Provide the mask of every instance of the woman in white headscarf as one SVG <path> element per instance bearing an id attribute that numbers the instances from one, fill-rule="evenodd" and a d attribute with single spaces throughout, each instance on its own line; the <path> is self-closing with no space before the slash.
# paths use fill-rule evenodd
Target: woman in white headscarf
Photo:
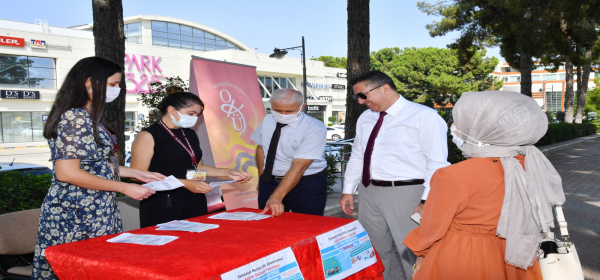
<path id="1" fill-rule="evenodd" d="M 541 240 L 541 232 L 548 232 L 553 225 L 552 205 L 564 203 L 565 199 L 560 176 L 544 155 L 533 145 L 546 133 L 548 125 L 546 116 L 537 103 L 531 98 L 517 92 L 465 92 L 453 108 L 453 141 L 459 146 L 467 160 L 438 170 L 431 179 L 431 190 L 425 206 L 421 224 L 407 236 L 403 243 L 418 256 L 413 279 L 543 279 L 535 256 Z"/>

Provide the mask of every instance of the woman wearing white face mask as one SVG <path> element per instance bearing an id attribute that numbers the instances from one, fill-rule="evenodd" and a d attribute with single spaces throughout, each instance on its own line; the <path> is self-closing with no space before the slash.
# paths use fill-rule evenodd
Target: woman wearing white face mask
<path id="1" fill-rule="evenodd" d="M 205 170 L 207 176 L 227 176 L 232 179 L 245 182 L 252 178 L 249 174 L 231 169 L 210 167 L 202 164 L 202 153 L 199 140 L 195 131 L 191 129 L 196 123 L 204 108 L 202 101 L 194 94 L 187 92 L 177 92 L 169 95 L 162 100 L 160 107 L 162 118 L 158 121 L 138 134 L 132 146 L 131 166 L 135 168 L 157 172 L 167 175 L 172 175 L 184 183 L 184 187 L 168 191 L 158 192 L 140 204 L 140 223 L 141 227 L 153 226 L 160 223 L 191 218 L 207 214 L 206 193 L 212 190 L 205 181 L 185 180 L 187 171 L 192 169 Z"/>
<path id="2" fill-rule="evenodd" d="M 44 136 L 48 141 L 53 163 L 53 178 L 47 195 L 41 207 L 40 221 L 33 265 L 33 279 L 57 279 L 42 252 L 49 246 L 122 232 L 120 213 L 116 204 L 116 191 L 141 201 L 155 192 L 141 185 L 124 183 L 114 178 L 108 158 L 111 152 L 118 149 L 113 130 L 104 123 L 102 116 L 105 103 L 112 101 L 119 95 L 122 68 L 114 62 L 100 57 L 88 57 L 77 62 L 67 75 L 57 95 L 44 128 Z M 120 176 L 131 177 L 144 182 L 148 182 L 165 179 L 161 174 L 121 167 Z"/>

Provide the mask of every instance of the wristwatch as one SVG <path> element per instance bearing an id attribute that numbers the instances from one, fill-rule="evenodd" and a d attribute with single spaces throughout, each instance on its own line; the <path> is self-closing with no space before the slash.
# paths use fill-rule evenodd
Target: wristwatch
<path id="1" fill-rule="evenodd" d="M 422 199 L 420 203 L 423 204 L 425 204 L 425 201 L 427 201 Z"/>

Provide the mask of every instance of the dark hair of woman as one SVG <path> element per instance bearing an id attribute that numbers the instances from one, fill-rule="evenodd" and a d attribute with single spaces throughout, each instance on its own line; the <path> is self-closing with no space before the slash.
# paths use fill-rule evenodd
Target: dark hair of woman
<path id="1" fill-rule="evenodd" d="M 195 104 L 201 105 L 204 110 L 204 105 L 200 98 L 196 95 L 192 93 L 188 92 L 176 92 L 166 96 L 161 102 L 159 106 L 159 109 L 162 115 L 165 115 L 169 106 L 173 106 L 177 111 L 183 108 L 187 108 Z"/>
<path id="2" fill-rule="evenodd" d="M 166 88 L 166 92 L 168 96 L 169 95 L 177 92 L 185 92 L 183 88 L 176 86 L 170 86 Z"/>
<path id="3" fill-rule="evenodd" d="M 52 106 L 44 128 L 44 138 L 49 139 L 57 137 L 58 126 L 62 115 L 68 110 L 74 108 L 83 108 L 90 99 L 85 85 L 88 78 L 90 78 L 92 94 L 92 101 L 90 110 L 93 123 L 93 132 L 96 142 L 101 143 L 98 132 L 98 126 L 102 123 L 113 135 L 115 131 L 104 123 L 102 114 L 105 105 L 107 81 L 109 77 L 117 73 L 123 73 L 123 68 L 113 61 L 99 57 L 87 57 L 77 62 L 68 73 L 61 87 L 56 95 L 56 98 Z"/>

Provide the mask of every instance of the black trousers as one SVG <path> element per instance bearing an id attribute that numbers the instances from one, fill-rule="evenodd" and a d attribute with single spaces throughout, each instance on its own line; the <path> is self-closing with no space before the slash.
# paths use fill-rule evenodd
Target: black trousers
<path id="1" fill-rule="evenodd" d="M 170 221 L 187 219 L 207 214 L 207 202 L 205 194 L 194 193 L 182 187 L 168 191 L 158 191 L 147 199 L 140 201 L 140 226 L 143 228 Z"/>
<path id="2" fill-rule="evenodd" d="M 327 182 L 325 173 L 306 179 L 301 179 L 294 189 L 291 190 L 283 200 L 284 210 L 286 212 L 290 212 L 317 215 L 323 215 L 327 198 Z M 261 179 L 259 179 L 259 192 L 258 201 L 260 210 L 265 208 L 267 200 L 278 186 L 280 182 L 273 179 L 268 183 L 266 183 Z"/>

